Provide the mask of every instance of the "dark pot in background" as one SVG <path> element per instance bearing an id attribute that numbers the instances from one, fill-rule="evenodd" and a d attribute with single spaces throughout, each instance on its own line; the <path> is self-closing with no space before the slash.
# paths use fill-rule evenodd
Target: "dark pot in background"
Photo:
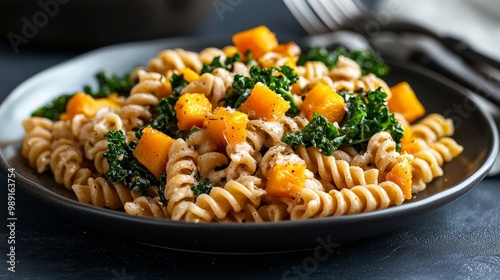
<path id="1" fill-rule="evenodd" d="M 3 39 L 15 49 L 26 47 L 41 47 L 83 49 L 88 49 L 116 43 L 161 38 L 188 34 L 204 23 L 214 11 L 213 1 L 207 0 L 31 0 L 27 1 L 11 0 L 0 0 L 0 31 Z"/>

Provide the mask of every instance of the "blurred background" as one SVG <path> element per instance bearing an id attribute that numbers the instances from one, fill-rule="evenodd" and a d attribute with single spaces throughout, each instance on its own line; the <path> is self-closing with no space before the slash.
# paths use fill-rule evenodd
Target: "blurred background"
<path id="1" fill-rule="evenodd" d="M 378 2 L 377 6 L 379 10 L 388 7 L 398 2 L 400 6 L 399 11 L 394 16 L 400 18 L 418 23 L 442 34 L 448 34 L 462 39 L 479 51 L 495 58 L 500 59 L 500 20 L 500 2 L 496 0 L 443 0 L 439 1 L 425 0 L 415 1 L 393 0 L 383 0 Z"/>
<path id="2" fill-rule="evenodd" d="M 3 74 L 13 70 L 4 68 L 8 64 L 1 62 L 16 59 L 16 63 L 22 64 L 25 57 L 29 58 L 34 52 L 48 52 L 56 58 L 65 59 L 93 49 L 108 45 L 126 42 L 181 36 L 210 36 L 227 37 L 241 30 L 261 25 L 265 25 L 278 34 L 279 39 L 285 41 L 303 37 L 308 34 L 297 21 L 282 0 L 131 0 L 5 0 L 0 0 L 0 70 Z M 497 0 L 444 0 L 438 1 L 426 0 L 416 1 L 394 0 L 364 0 L 360 2 L 366 6 L 371 17 L 383 28 L 385 24 L 400 19 L 420 24 L 441 35 L 450 35 L 460 38 L 477 50 L 500 61 L 500 7 Z M 39 67 L 30 71 L 33 65 L 22 70 L 31 75 L 47 66 L 41 63 Z M 0 82 L 6 81 L 11 84 L 22 82 L 4 76 Z M 44 58 L 36 57 L 42 63 Z"/>
<path id="3" fill-rule="evenodd" d="M 282 0 L 162 0 L 26 0 L 0 0 L 0 33 L 2 42 L 16 51 L 33 48 L 45 48 L 81 51 L 123 42 L 162 38 L 174 36 L 207 35 L 227 36 L 243 29 L 265 24 L 283 36 L 301 36 L 307 34 L 288 11 Z M 497 47 L 500 42 L 500 2 L 493 0 L 444 0 L 438 1 L 426 0 L 416 1 L 394 0 L 361 0 L 374 16 L 379 16 L 381 21 L 403 19 L 416 22 L 439 32 L 464 38 L 470 44 L 489 55 L 500 58 L 500 52 Z"/>

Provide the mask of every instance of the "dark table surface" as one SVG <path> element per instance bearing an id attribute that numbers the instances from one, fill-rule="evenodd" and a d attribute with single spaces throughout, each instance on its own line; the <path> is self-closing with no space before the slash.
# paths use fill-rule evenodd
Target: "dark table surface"
<path id="1" fill-rule="evenodd" d="M 262 255 L 216 255 L 175 251 L 136 243 L 86 228 L 75 222 L 66 220 L 21 192 L 16 192 L 16 272 L 8 271 L 7 257 L 8 251 L 8 228 L 4 225 L 0 226 L 0 279 L 46 279 L 146 279 L 153 278 L 176 279 L 274 279 L 278 278 L 301 279 L 470 279 L 500 279 L 500 176 L 485 179 L 471 191 L 456 201 L 440 209 L 419 222 L 384 235 L 342 245 L 329 251 L 327 257 L 317 258 L 313 251 Z M 237 5 L 221 14 L 217 14 L 194 34 L 207 36 L 232 34 L 243 29 L 265 24 L 278 34 L 301 36 L 305 33 L 296 23 L 280 1 L 273 2 L 270 9 L 259 9 L 263 1 L 232 1 Z M 16 54 L 8 43 L 3 42 L 0 46 L 0 92 L 2 99 L 16 86 L 31 76 L 47 68 L 80 54 L 83 51 L 61 50 L 41 50 L 28 44 Z M 2 173 L 0 193 L 0 220 L 6 223 L 7 200 L 6 177 Z M 258 10 L 258 16 L 251 12 Z"/>

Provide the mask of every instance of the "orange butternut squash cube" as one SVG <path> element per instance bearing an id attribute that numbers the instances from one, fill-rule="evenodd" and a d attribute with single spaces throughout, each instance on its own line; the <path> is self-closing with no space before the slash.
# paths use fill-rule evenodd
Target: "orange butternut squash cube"
<path id="1" fill-rule="evenodd" d="M 267 195 L 275 197 L 287 197 L 298 198 L 304 185 L 306 177 L 306 165 L 294 165 L 288 164 L 286 165 L 276 165 L 272 167 L 269 171 L 267 181 L 266 188 L 265 188 Z"/>
<path id="2" fill-rule="evenodd" d="M 407 126 L 409 125 L 403 124 L 401 122 L 401 125 L 403 129 L 403 136 L 401 140 L 401 144 L 403 145 L 408 144 L 412 141 L 412 132 L 411 127 Z"/>
<path id="3" fill-rule="evenodd" d="M 343 119 L 346 113 L 346 106 L 345 101 L 342 96 L 333 91 L 333 89 L 326 85 L 321 83 L 319 83 L 312 88 L 306 95 L 305 98 L 300 107 L 301 111 L 305 114 L 305 116 L 309 121 L 313 119 L 314 113 L 320 114 L 324 116 L 329 121 L 333 123 L 335 122 L 340 123 Z"/>
<path id="4" fill-rule="evenodd" d="M 178 122 L 177 125 L 180 130 L 188 130 L 194 127 L 203 127 L 205 117 L 208 113 L 212 111 L 212 106 L 210 102 L 207 97 L 203 94 L 199 93 L 187 93 L 180 96 L 174 107 L 174 108 Z"/>
<path id="5" fill-rule="evenodd" d="M 396 183 L 401 189 L 403 193 L 405 199 L 411 199 L 412 197 L 411 188 L 412 190 L 412 167 L 410 159 L 407 157 L 402 157 L 400 162 L 397 163 L 386 176 L 386 180 Z"/>
<path id="6" fill-rule="evenodd" d="M 89 118 L 94 117 L 98 110 L 105 107 L 120 108 L 120 104 L 117 103 L 117 94 L 112 94 L 106 98 L 101 98 L 95 99 L 91 96 L 87 94 L 82 92 L 78 92 L 67 101 L 66 110 L 60 117 L 61 120 L 67 120 L 72 119 L 75 115 L 79 114 L 83 114 Z"/>
<path id="7" fill-rule="evenodd" d="M 268 121 L 274 121 L 280 119 L 287 112 L 290 107 L 290 105 L 286 100 L 263 84 L 261 83 L 257 83 L 252 90 L 248 98 L 241 104 L 240 108 L 241 112 L 245 113 L 250 117 L 248 118 L 264 119 Z"/>
<path id="8" fill-rule="evenodd" d="M 61 120 L 65 120 L 72 119 L 75 115 L 79 114 L 83 114 L 89 118 L 94 116 L 98 109 L 98 105 L 95 99 L 91 96 L 87 94 L 82 92 L 78 92 L 68 100 L 66 107 L 66 111 L 60 116 Z"/>
<path id="9" fill-rule="evenodd" d="M 161 174 L 166 172 L 166 166 L 168 159 L 168 153 L 170 148 L 174 141 L 171 137 L 149 126 L 145 127 L 142 135 L 133 151 L 133 154 L 137 160 L 159 179 Z"/>
<path id="10" fill-rule="evenodd" d="M 413 122 L 425 114 L 425 108 L 418 99 L 415 93 L 411 87 L 407 82 L 402 82 L 390 88 L 392 95 L 388 100 L 388 105 L 390 112 L 397 112 L 402 114 L 409 123 Z"/>
<path id="11" fill-rule="evenodd" d="M 184 80 L 185 80 L 190 83 L 196 80 L 200 77 L 199 74 L 198 74 L 190 68 L 186 67 L 178 71 L 178 74 L 183 76 Z"/>
<path id="12" fill-rule="evenodd" d="M 271 51 L 278 45 L 278 41 L 274 33 L 273 33 L 265 26 L 258 26 L 258 27 L 247 30 L 237 33 L 232 36 L 232 40 L 234 44 L 237 48 L 239 52 L 243 55 L 249 50 L 251 51 L 251 58 L 257 59 L 261 56 Z"/>
<path id="13" fill-rule="evenodd" d="M 207 114 L 204 121 L 204 126 L 209 130 L 215 141 L 219 150 L 225 150 L 228 143 L 232 146 L 246 141 L 247 131 L 248 115 L 230 108 L 218 107 L 211 113 Z"/>

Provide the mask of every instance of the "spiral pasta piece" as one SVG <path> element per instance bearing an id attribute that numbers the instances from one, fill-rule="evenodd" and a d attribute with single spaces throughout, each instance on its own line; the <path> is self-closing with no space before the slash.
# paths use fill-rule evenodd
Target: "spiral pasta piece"
<path id="1" fill-rule="evenodd" d="M 137 198 L 140 194 L 136 192 L 128 190 L 123 184 L 114 184 L 101 177 L 94 178 L 90 177 L 87 181 L 87 184 L 73 184 L 72 189 L 80 202 L 93 205 L 101 208 L 106 207 L 110 209 L 117 209 L 122 207 L 125 203 L 133 201 L 136 196 Z"/>
<path id="2" fill-rule="evenodd" d="M 216 217 L 214 217 L 213 221 L 220 223 L 242 223 L 244 222 L 246 217 L 244 211 L 236 212 L 234 210 L 230 210 L 224 218 L 220 219 Z"/>
<path id="3" fill-rule="evenodd" d="M 213 107 L 216 108 L 225 96 L 227 88 L 224 82 L 224 80 L 219 77 L 209 73 L 204 73 L 196 80 L 190 83 L 184 88 L 182 89 L 181 94 L 190 93 L 203 93 L 210 101 Z"/>
<path id="4" fill-rule="evenodd" d="M 443 170 L 441 167 L 444 162 L 443 155 L 441 154 L 426 143 L 423 139 L 418 138 L 413 140 L 413 142 L 418 144 L 419 149 L 411 153 L 413 157 L 411 161 L 412 167 L 412 179 L 413 183 L 412 188 L 412 193 L 416 193 L 421 191 L 426 188 L 426 184 L 430 182 L 435 178 L 443 175 Z"/>
<path id="5" fill-rule="evenodd" d="M 449 137 L 443 137 L 441 138 L 435 142 L 430 143 L 429 146 L 434 150 L 440 154 L 445 162 L 449 162 L 460 154 L 461 154 L 463 150 L 463 146 L 459 145 L 455 140 Z"/>
<path id="6" fill-rule="evenodd" d="M 259 65 L 264 68 L 269 68 L 273 66 L 277 67 L 284 66 L 290 66 L 294 61 L 291 57 L 275 52 L 268 52 L 259 58 L 258 61 Z"/>
<path id="7" fill-rule="evenodd" d="M 268 175 L 270 169 L 277 164 L 281 164 L 286 165 L 286 164 L 301 165 L 305 165 L 304 160 L 297 155 L 293 151 L 289 146 L 283 145 L 277 145 L 270 148 L 263 156 L 259 165 L 259 173 L 263 178 L 267 179 Z"/>
<path id="8" fill-rule="evenodd" d="M 343 91 L 350 92 L 366 92 L 370 90 L 376 90 L 380 87 L 387 95 L 387 99 L 391 97 L 391 93 L 390 88 L 385 81 L 370 73 L 356 80 L 338 80 L 334 81 L 328 76 L 323 76 L 311 81 L 310 82 L 309 87 L 312 87 L 319 83 L 324 84 L 330 87 L 337 92 Z"/>
<path id="9" fill-rule="evenodd" d="M 412 136 L 414 138 L 419 138 L 423 139 L 427 142 L 433 142 L 444 136 L 449 136 L 453 135 L 454 131 L 454 126 L 452 120 L 444 118 L 442 115 L 435 113 L 428 115 L 421 120 L 417 123 L 411 126 Z"/>
<path id="10" fill-rule="evenodd" d="M 71 125 L 70 128 L 71 132 L 76 139 L 80 142 L 80 144 L 84 145 L 84 143 L 87 138 L 93 131 L 94 121 L 93 123 L 92 119 L 88 118 L 83 114 L 76 114 L 71 121 Z"/>
<path id="11" fill-rule="evenodd" d="M 427 186 L 427 183 L 431 182 L 434 177 L 433 173 L 442 174 L 442 169 L 433 163 L 435 159 L 427 153 L 424 152 L 414 156 L 416 157 L 411 161 L 412 167 L 412 193 L 417 193 L 424 190 Z"/>
<path id="12" fill-rule="evenodd" d="M 140 127 L 144 126 L 144 125 L 152 116 L 152 114 L 148 108 L 144 106 L 135 104 L 127 104 L 118 110 L 117 113 L 122 120 L 124 128 L 128 131 L 135 130 Z"/>
<path id="13" fill-rule="evenodd" d="M 152 72 L 148 72 L 142 69 L 137 71 L 138 83 L 131 88 L 130 95 L 125 99 L 125 104 L 134 104 L 144 106 L 149 106 L 153 107 L 159 104 L 159 100 L 157 96 L 161 95 L 161 91 L 165 90 L 164 84 L 166 79 L 165 76 L 158 73 Z"/>
<path id="14" fill-rule="evenodd" d="M 259 154 L 259 163 L 260 161 L 261 156 L 260 154 L 260 150 L 264 147 L 266 140 L 267 137 L 266 132 L 253 125 L 253 123 L 250 123 L 251 121 L 247 124 L 247 133 L 246 142 L 252 147 L 255 152 L 254 155 Z"/>
<path id="15" fill-rule="evenodd" d="M 181 220 L 187 212 L 189 207 L 190 203 L 194 201 L 194 195 L 191 187 L 197 183 L 196 179 L 197 167 L 196 161 L 198 156 L 195 150 L 189 147 L 183 139 L 176 139 L 169 150 L 169 160 L 166 167 L 167 174 L 165 192 L 165 198 L 168 202 L 167 206 L 167 210 L 173 220 Z"/>
<path id="16" fill-rule="evenodd" d="M 209 48 L 205 48 L 199 52 L 199 57 L 200 61 L 204 64 L 211 64 L 213 60 L 217 57 L 219 57 L 220 61 L 224 61 L 226 59 L 226 55 L 224 51 L 221 49 L 213 47 L 207 47 Z"/>
<path id="17" fill-rule="evenodd" d="M 158 73 L 148 72 L 142 69 L 138 69 L 137 74 L 139 81 L 131 90 L 130 95 L 126 98 L 125 103 L 116 113 L 119 115 L 122 120 L 125 131 L 135 130 L 140 127 L 144 126 L 153 116 L 152 111 L 159 103 L 159 99 L 157 96 L 162 94 L 160 92 L 165 90 L 164 84 L 166 77 Z"/>
<path id="18" fill-rule="evenodd" d="M 396 144 L 389 133 L 385 131 L 374 134 L 371 138 L 368 143 L 366 150 L 366 154 L 357 158 L 355 157 L 358 166 L 368 166 L 372 164 L 378 169 L 379 173 L 379 180 L 383 181 L 385 177 L 387 172 L 389 172 L 398 161 L 398 159 L 402 155 L 396 151 Z M 360 164 L 358 159 L 363 156 L 363 161 L 368 161 Z"/>
<path id="19" fill-rule="evenodd" d="M 212 75 L 221 79 L 226 89 L 226 90 L 231 88 L 234 80 L 234 73 L 232 73 L 229 71 L 223 68 L 216 68 L 216 69 L 212 71 Z"/>
<path id="20" fill-rule="evenodd" d="M 65 139 L 69 141 L 75 141 L 77 140 L 74 136 L 71 131 L 71 123 L 68 119 L 68 121 L 59 120 L 54 122 L 51 130 L 52 132 L 52 137 L 54 141 L 62 139 Z"/>
<path id="21" fill-rule="evenodd" d="M 49 119 L 42 117 L 30 117 L 22 121 L 22 125 L 24 129 L 25 132 L 29 132 L 36 128 L 36 127 L 40 127 L 44 129 L 49 130 L 51 129 L 53 125 L 53 121 Z"/>
<path id="22" fill-rule="evenodd" d="M 257 168 L 257 164 L 255 159 L 253 157 L 254 150 L 248 142 L 244 142 L 235 145 L 235 146 L 228 145 L 226 150 L 231 160 L 226 170 L 226 180 L 230 181 L 242 176 L 254 174 Z"/>
<path id="23" fill-rule="evenodd" d="M 35 167 L 38 173 L 42 173 L 48 169 L 50 164 L 52 134 L 51 129 L 53 124 L 51 120 L 35 117 L 24 120 L 22 125 L 27 133 L 23 140 L 21 154 L 28 160 L 31 167 Z"/>
<path id="24" fill-rule="evenodd" d="M 263 142 L 264 145 L 269 148 L 269 147 L 274 146 L 280 143 L 285 133 L 285 129 L 283 123 L 279 122 L 275 122 L 265 121 L 261 119 L 256 120 L 250 120 L 247 125 L 247 130 L 252 131 L 265 138 L 259 140 L 262 140 L 257 142 Z M 259 146 L 257 143 L 256 150 L 257 152 L 263 146 L 257 147 Z M 259 132 L 263 132 L 262 134 Z"/>
<path id="25" fill-rule="evenodd" d="M 361 66 L 351 59 L 347 57 L 343 56 L 339 56 L 336 65 L 329 72 L 329 76 L 333 81 L 340 80 L 358 80 L 361 76 Z"/>
<path id="26" fill-rule="evenodd" d="M 254 64 L 251 63 L 247 64 L 240 62 L 234 62 L 232 66 L 232 73 L 235 74 L 241 74 L 242 76 L 249 77 L 250 75 L 250 69 Z"/>
<path id="27" fill-rule="evenodd" d="M 202 128 L 190 134 L 188 138 L 186 140 L 187 145 L 192 148 L 196 150 L 197 153 L 202 154 L 215 151 L 217 150 L 217 146 L 210 133 L 206 128 Z"/>
<path id="28" fill-rule="evenodd" d="M 70 121 L 63 121 L 55 121 L 52 127 L 52 136 L 50 162 L 50 169 L 56 182 L 64 185 L 66 189 L 71 190 L 72 185 L 86 182 L 92 172 L 89 168 L 82 167 L 84 160 L 81 149 L 78 144 L 78 139 L 72 134 Z"/>
<path id="29" fill-rule="evenodd" d="M 356 186 L 350 189 L 346 188 L 340 190 L 332 190 L 328 192 L 316 191 L 306 188 L 302 189 L 300 202 L 291 209 L 290 215 L 290 219 L 294 220 L 332 216 L 346 215 L 372 211 L 387 208 L 393 205 L 401 205 L 404 201 L 404 197 L 400 187 L 396 184 L 390 181 L 386 181 L 379 184 L 371 184 L 364 186 Z"/>
<path id="30" fill-rule="evenodd" d="M 131 215 L 147 217 L 164 218 L 169 218 L 170 216 L 165 206 L 160 202 L 159 197 L 153 197 L 155 198 L 144 196 L 140 196 L 136 198 L 131 202 L 126 202 L 124 205 L 124 209 L 127 214 Z"/>
<path id="31" fill-rule="evenodd" d="M 284 134 L 284 127 L 282 123 L 278 122 L 267 122 L 260 119 L 258 120 L 250 120 L 247 125 L 247 135 L 246 142 L 253 148 L 254 152 L 252 155 L 258 165 L 260 162 L 262 157 L 261 150 L 264 148 L 268 148 L 281 143 L 281 140 Z"/>
<path id="32" fill-rule="evenodd" d="M 329 70 L 327 66 L 322 62 L 318 61 L 308 61 L 302 66 L 297 66 L 295 69 L 298 74 L 303 77 L 310 82 L 329 75 Z"/>
<path id="33" fill-rule="evenodd" d="M 337 188 L 335 189 L 351 188 L 357 185 L 377 184 L 379 172 L 378 169 L 371 168 L 366 170 L 358 166 L 351 165 L 349 162 L 343 159 L 336 159 L 350 156 L 347 154 L 337 149 L 332 156 L 326 156 L 320 153 L 318 149 L 314 147 L 307 148 L 300 147 L 298 151 L 299 156 L 305 160 L 308 169 L 318 174 L 320 182 L 328 189 Z"/>
<path id="34" fill-rule="evenodd" d="M 260 197 L 266 192 L 258 187 L 262 179 L 249 175 L 239 177 L 235 180 L 228 181 L 223 187 L 213 187 L 209 194 L 201 194 L 197 199 L 195 203 L 190 203 L 189 212 L 185 220 L 197 222 L 201 221 L 208 222 L 212 221 L 214 218 L 223 220 L 230 211 L 239 212 L 248 204 L 256 206 L 260 205 Z"/>
<path id="35" fill-rule="evenodd" d="M 86 125 L 92 128 L 91 133 L 84 129 L 86 136 L 79 135 L 85 140 L 80 140 L 83 144 L 85 158 L 94 161 L 94 165 L 97 172 L 101 175 L 105 173 L 109 170 L 109 166 L 107 160 L 104 156 L 104 152 L 108 150 L 108 139 L 105 137 L 106 133 L 112 130 L 119 130 L 124 131 L 122 120 L 116 113 L 110 112 L 106 112 L 102 114 L 99 114 Z"/>
<path id="36" fill-rule="evenodd" d="M 306 118 L 301 116 L 291 117 L 286 116 L 279 120 L 284 126 L 285 132 L 294 132 L 301 131 L 309 122 Z"/>
<path id="37" fill-rule="evenodd" d="M 164 74 L 170 70 L 179 70 L 183 69 L 187 67 L 193 70 L 199 74 L 203 66 L 202 62 L 200 60 L 198 53 L 193 52 L 184 50 L 179 48 L 175 49 L 169 49 L 162 51 L 154 58 L 149 61 L 148 65 L 148 69 L 157 73 Z"/>
<path id="38" fill-rule="evenodd" d="M 245 222 L 276 222 L 284 220 L 288 218 L 288 214 L 286 210 L 287 208 L 285 204 L 281 203 L 271 203 L 273 204 L 264 205 L 257 208 L 250 204 L 246 205 L 243 211 L 245 215 Z"/>
<path id="39" fill-rule="evenodd" d="M 229 159 L 226 154 L 217 151 L 217 146 L 210 133 L 207 129 L 200 129 L 191 134 L 186 141 L 186 144 L 190 147 L 195 150 L 198 155 L 197 162 L 197 167 L 199 174 L 202 178 L 207 178 L 214 185 L 224 181 L 226 177 L 226 169 L 229 162 Z"/>
<path id="40" fill-rule="evenodd" d="M 217 185 L 225 181 L 227 177 L 227 167 L 229 162 L 229 158 L 225 154 L 218 152 L 208 152 L 198 156 L 197 163 L 198 163 L 197 167 L 202 178 L 207 178 L 213 185 Z"/>
<path id="41" fill-rule="evenodd" d="M 80 167 L 83 160 L 82 156 L 79 150 L 75 148 L 75 144 L 67 141 L 67 139 L 62 139 L 59 141 L 53 142 L 51 146 L 52 151 L 50 159 L 50 168 L 54 176 L 56 182 L 64 185 L 66 189 L 71 190 L 71 187 L 75 184 L 84 184 L 93 172 L 89 169 Z"/>
<path id="42" fill-rule="evenodd" d="M 309 170 L 310 170 L 314 173 L 317 173 L 319 168 L 318 166 L 324 159 L 318 159 L 318 157 L 326 157 L 328 156 L 321 155 L 318 149 L 314 147 L 310 147 L 306 148 L 305 146 L 301 146 L 297 148 L 296 153 L 303 159 L 304 159 Z M 342 160 L 347 162 L 351 165 L 357 166 L 352 163 L 353 157 L 360 155 L 355 149 L 350 146 L 341 146 L 339 149 L 335 150 L 331 156 L 336 160 Z"/>

